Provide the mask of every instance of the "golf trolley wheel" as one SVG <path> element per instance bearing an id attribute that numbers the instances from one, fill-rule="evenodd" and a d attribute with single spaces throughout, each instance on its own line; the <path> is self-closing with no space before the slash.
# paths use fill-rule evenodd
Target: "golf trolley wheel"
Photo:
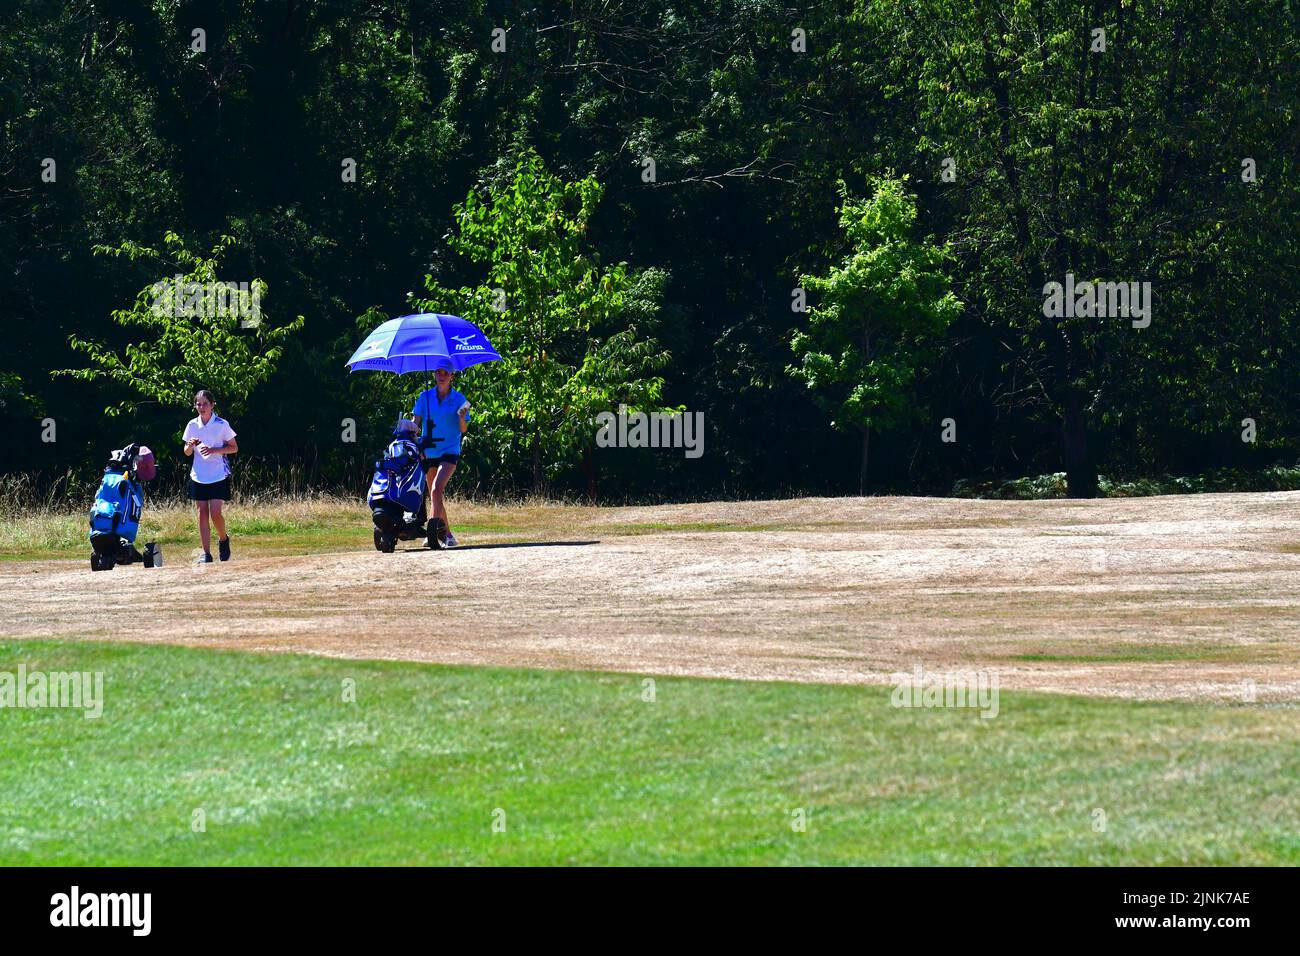
<path id="1" fill-rule="evenodd" d="M 104 569 L 101 564 L 100 557 L 97 553 L 92 553 L 90 558 L 91 568 L 94 573 Z"/>
<path id="2" fill-rule="evenodd" d="M 373 537 L 374 546 L 376 550 L 382 552 L 385 550 L 383 544 L 383 536 L 381 532 L 378 528 L 374 528 Z"/>
<path id="3" fill-rule="evenodd" d="M 438 518 L 434 518 L 429 520 L 427 528 L 427 545 L 430 549 L 439 550 L 445 549 L 445 543 L 447 531 L 445 522 Z"/>
<path id="4" fill-rule="evenodd" d="M 104 571 L 113 570 L 115 563 L 111 556 L 93 553 L 91 557 L 91 565 L 92 571 Z"/>

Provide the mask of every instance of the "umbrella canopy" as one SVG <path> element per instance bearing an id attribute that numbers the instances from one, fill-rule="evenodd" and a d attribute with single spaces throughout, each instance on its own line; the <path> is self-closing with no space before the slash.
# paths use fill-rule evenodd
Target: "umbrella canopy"
<path id="1" fill-rule="evenodd" d="M 370 334 L 345 364 L 354 372 L 358 370 L 381 370 L 403 374 L 409 372 L 429 372 L 440 367 L 458 371 L 480 363 L 502 360 L 481 329 L 461 317 L 439 314 L 416 314 L 393 319 L 383 323 Z"/>

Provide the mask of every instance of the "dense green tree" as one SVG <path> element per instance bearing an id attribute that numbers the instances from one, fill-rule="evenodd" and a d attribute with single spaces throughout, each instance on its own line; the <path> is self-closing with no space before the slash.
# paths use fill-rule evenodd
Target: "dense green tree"
<path id="1" fill-rule="evenodd" d="M 1296 363 L 1291 338 L 1297 319 L 1296 247 L 1283 229 L 1283 209 L 1296 212 L 1294 115 L 1297 101 L 1295 17 L 1267 3 L 1221 7 L 1027 0 L 977 2 L 893 0 L 863 5 L 856 21 L 879 34 L 890 52 L 889 93 L 915 131 L 924 174 L 940 184 L 946 167 L 952 186 L 940 190 L 964 264 L 962 291 L 1006 347 L 1011 382 L 1003 397 L 1027 403 L 1060 423 L 1062 456 L 1072 495 L 1096 494 L 1100 429 L 1130 430 L 1154 466 L 1153 445 L 1179 427 L 1221 433 L 1260 398 L 1257 385 Z M 1150 283 L 1155 300 L 1149 326 L 1095 313 L 1051 315 L 1043 306 L 1048 282 L 1064 283 L 1070 274 L 1081 284 L 1092 280 Z M 1253 155 L 1264 166 L 1267 181 L 1242 182 L 1242 159 Z M 1251 261 L 1238 254 L 1282 227 L 1267 256 Z M 1244 389 L 1236 371 L 1250 368 Z"/>
<path id="2" fill-rule="evenodd" d="M 790 339 L 806 320 L 790 310 L 791 289 L 843 254 L 836 182 L 862 196 L 886 169 L 911 175 L 919 234 L 954 249 L 953 289 L 966 306 L 911 386 L 917 405 L 959 417 L 961 441 L 942 445 L 934 428 L 899 418 L 871 432 L 873 486 L 943 492 L 959 477 L 1067 469 L 1073 494 L 1090 494 L 1098 471 L 1144 474 L 1294 460 L 1300 445 L 1297 370 L 1300 180 L 1296 173 L 1300 4 L 1258 0 L 1232 5 L 1056 0 L 824 0 L 800 6 L 781 0 L 566 0 L 562 5 L 453 0 L 376 0 L 362 4 L 187 0 L 163 4 L 20 0 L 0 23 L 0 229 L 0 417 L 11 469 L 56 472 L 97 460 L 105 447 L 172 422 L 183 409 L 147 405 L 113 418 L 86 414 L 122 400 L 112 381 L 49 376 L 75 362 L 70 336 L 122 355 L 140 330 L 104 322 L 112 303 L 127 303 L 156 274 L 93 250 L 174 232 L 193 250 L 233 237 L 221 277 L 269 284 L 277 312 L 308 315 L 239 422 L 246 463 L 276 452 L 315 480 L 356 489 L 391 416 L 417 383 L 342 372 L 365 324 L 409 309 L 429 273 L 447 290 L 483 286 L 485 266 L 443 238 L 452 208 L 473 187 L 484 197 L 513 179 L 517 157 L 532 149 L 563 182 L 594 178 L 604 190 L 582 237 L 593 262 L 632 262 L 618 313 L 573 336 L 606 343 L 629 325 L 671 355 L 658 401 L 706 412 L 709 450 L 702 460 L 597 453 L 605 489 L 627 497 L 849 491 L 856 436 L 835 430 L 811 391 L 790 382 Z M 1074 278 L 1152 282 L 1152 322 L 1139 329 L 1119 318 L 1043 314 L 1044 286 Z M 464 471 L 469 486 L 501 490 L 535 483 L 526 438 L 502 427 Z M 584 460 L 572 447 L 542 467 L 553 488 L 580 487 Z M 79 423 L 42 442 L 44 417 Z M 1241 442 L 1243 419 L 1257 421 L 1258 441 Z M 356 421 L 358 442 L 339 440 L 343 420 Z M 581 368 L 579 345 L 568 345 L 567 367 Z"/>
<path id="3" fill-rule="evenodd" d="M 303 315 L 279 327 L 267 321 L 260 304 L 268 285 L 260 278 L 238 285 L 221 280 L 219 269 L 224 253 L 235 243 L 232 237 L 223 237 L 207 257 L 188 250 L 178 235 L 168 232 L 161 251 L 129 242 L 116 246 L 99 246 L 96 251 L 119 258 L 157 262 L 163 274 L 139 291 L 130 307 L 112 311 L 112 318 L 119 326 L 149 330 L 150 338 L 128 344 L 121 354 L 100 343 L 73 335 L 69 341 L 73 349 L 87 355 L 93 364 L 88 368 L 55 370 L 54 376 L 68 376 L 85 381 L 114 383 L 126 397 L 103 410 L 110 416 L 136 411 L 143 403 L 184 408 L 198 388 L 214 389 L 227 413 L 241 415 L 252 392 L 273 375 L 287 340 L 304 327 Z M 167 275 L 168 267 L 179 270 Z"/>
<path id="4" fill-rule="evenodd" d="M 808 309 L 809 327 L 794 334 L 791 345 L 800 362 L 790 371 L 816 393 L 818 402 L 833 414 L 832 426 L 861 433 L 859 492 L 864 494 L 868 480 L 870 438 L 873 429 L 892 427 L 920 417 L 914 387 L 922 361 L 934 348 L 961 308 L 945 271 L 952 256 L 947 248 L 914 237 L 917 213 L 915 202 L 900 179 L 881 178 L 873 182 L 874 194 L 863 202 L 844 195 L 839 218 L 852 251 L 825 276 L 804 276 L 801 283 L 820 300 Z"/>
<path id="5" fill-rule="evenodd" d="M 457 208 L 450 247 L 481 266 L 485 274 L 478 285 L 444 289 L 432 275 L 427 278 L 428 296 L 416 303 L 422 311 L 453 312 L 474 321 L 488 336 L 504 359 L 475 375 L 476 431 L 482 435 L 475 452 L 508 469 L 514 456 L 521 455 L 528 461 L 534 492 L 541 492 L 550 478 L 579 451 L 592 447 L 594 415 L 622 403 L 644 411 L 659 410 L 663 379 L 655 373 L 667 364 L 669 356 L 623 320 L 630 299 L 655 307 L 666 276 L 654 270 L 635 276 L 624 263 L 603 268 L 586 239 L 588 224 L 604 190 L 593 177 L 566 183 L 548 172 L 535 152 L 520 159 L 511 180 L 482 194 L 472 190 Z"/>

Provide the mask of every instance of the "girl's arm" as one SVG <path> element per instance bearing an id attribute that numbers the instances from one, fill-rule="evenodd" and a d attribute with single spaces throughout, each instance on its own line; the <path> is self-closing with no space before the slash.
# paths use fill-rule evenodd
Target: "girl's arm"
<path id="1" fill-rule="evenodd" d="M 424 416 L 419 414 L 424 393 L 421 393 L 417 398 L 414 406 L 410 415 L 411 419 L 415 422 L 418 431 L 423 435 L 423 431 L 422 427 Z"/>
<path id="2" fill-rule="evenodd" d="M 469 409 L 469 405 L 467 402 L 459 409 L 459 428 L 462 435 L 467 432 L 467 423 L 466 416 Z"/>
<path id="3" fill-rule="evenodd" d="M 232 455 L 238 452 L 237 441 L 233 437 L 219 447 L 214 447 L 203 445 L 199 445 L 199 450 L 206 457 L 213 455 Z"/>

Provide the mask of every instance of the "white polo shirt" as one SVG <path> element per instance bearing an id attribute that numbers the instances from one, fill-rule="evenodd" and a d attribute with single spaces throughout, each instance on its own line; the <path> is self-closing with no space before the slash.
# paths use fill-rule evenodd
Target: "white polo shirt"
<path id="1" fill-rule="evenodd" d="M 201 443 L 214 448 L 221 447 L 237 435 L 228 422 L 214 413 L 206 425 L 197 417 L 188 422 L 184 431 L 183 440 L 188 441 L 192 438 L 199 438 Z M 196 448 L 193 453 L 190 476 L 196 483 L 207 484 L 219 482 L 231 473 L 228 456 L 214 455 L 204 459 Z"/>

